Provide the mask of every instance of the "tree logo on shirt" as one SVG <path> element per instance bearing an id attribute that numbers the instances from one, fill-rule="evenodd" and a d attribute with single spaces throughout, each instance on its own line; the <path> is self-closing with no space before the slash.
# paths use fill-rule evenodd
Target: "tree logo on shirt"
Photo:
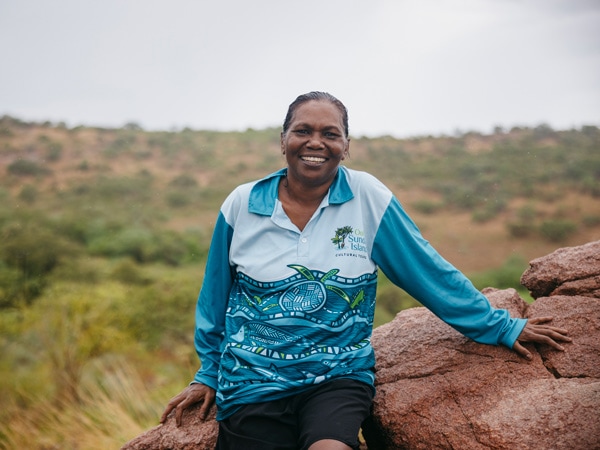
<path id="1" fill-rule="evenodd" d="M 345 226 L 337 229 L 333 238 L 331 238 L 333 244 L 337 246 L 338 249 L 344 249 L 346 244 L 346 239 L 349 235 L 353 233 L 353 228 L 350 226 Z"/>
<path id="2" fill-rule="evenodd" d="M 360 254 L 364 255 L 368 252 L 367 239 L 364 231 L 359 228 L 354 228 L 350 226 L 342 226 L 344 227 L 337 228 L 335 232 L 335 236 L 330 239 L 336 248 L 336 252 L 338 256 L 356 256 Z"/>

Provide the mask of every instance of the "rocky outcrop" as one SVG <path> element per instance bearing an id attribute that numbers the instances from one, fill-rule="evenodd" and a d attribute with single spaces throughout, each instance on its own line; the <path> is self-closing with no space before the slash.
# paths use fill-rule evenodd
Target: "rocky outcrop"
<path id="1" fill-rule="evenodd" d="M 537 298 L 545 296 L 566 295 L 572 296 L 577 295 L 596 297 L 600 297 L 600 240 L 577 247 L 561 248 L 546 256 L 530 261 L 530 266 L 521 277 L 521 284 L 529 290 L 533 298 Z"/>
<path id="2" fill-rule="evenodd" d="M 553 317 L 553 325 L 567 329 L 574 342 L 566 344 L 564 353 L 545 346 L 528 344 L 535 358 L 528 362 L 507 348 L 478 344 L 466 338 L 445 324 L 424 308 L 415 308 L 400 312 L 393 321 L 374 330 L 373 343 L 377 356 L 377 393 L 372 417 L 364 424 L 363 431 L 369 450 L 400 449 L 534 449 L 600 450 L 600 268 L 600 241 L 582 246 L 558 250 L 550 255 L 534 260 L 521 279 L 537 301 L 529 305 L 513 290 L 486 289 L 484 293 L 495 307 L 508 309 L 514 317 Z M 213 419 L 202 423 L 197 417 L 197 410 L 193 408 L 184 413 L 184 426 L 177 428 L 171 416 L 165 425 L 156 427 L 126 444 L 122 449 L 213 449 L 218 427 Z"/>
<path id="3" fill-rule="evenodd" d="M 518 310 L 525 310 L 525 317 L 554 317 L 553 324 L 569 330 L 574 342 L 565 345 L 566 351 L 561 352 L 542 346 L 530 348 L 535 356 L 532 361 L 525 360 L 507 348 L 486 346 L 469 341 L 423 308 L 416 308 L 402 312 L 391 322 L 374 330 L 373 344 L 377 351 L 377 392 L 372 419 L 363 427 L 369 450 L 390 449 L 541 449 L 587 450 L 600 448 L 600 330 L 600 302 L 594 298 L 581 296 L 541 298 L 528 307 L 513 289 L 500 291 L 488 289 L 484 292 L 495 306 L 509 307 L 513 316 L 520 316 Z"/>
<path id="4" fill-rule="evenodd" d="M 183 414 L 181 427 L 177 427 L 172 413 L 164 424 L 156 426 L 125 444 L 121 450 L 214 450 L 218 433 L 218 425 L 215 419 L 216 408 L 213 408 L 205 421 L 200 420 L 199 415 L 199 405 L 186 409 Z"/>

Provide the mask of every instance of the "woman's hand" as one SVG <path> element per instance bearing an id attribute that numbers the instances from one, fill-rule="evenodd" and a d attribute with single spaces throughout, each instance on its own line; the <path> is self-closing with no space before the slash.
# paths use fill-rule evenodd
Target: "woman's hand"
<path id="1" fill-rule="evenodd" d="M 529 319 L 526 325 L 513 345 L 513 350 L 521 356 L 529 360 L 532 359 L 532 355 L 525 347 L 521 345 L 521 342 L 532 342 L 546 344 L 560 351 L 564 351 L 564 347 L 558 342 L 571 342 L 572 340 L 568 335 L 567 330 L 542 324 L 552 321 L 552 317 L 537 318 Z"/>
<path id="2" fill-rule="evenodd" d="M 168 415 L 175 409 L 176 426 L 181 427 L 183 411 L 189 407 L 197 403 L 202 402 L 202 405 L 200 409 L 200 419 L 205 420 L 210 409 L 215 401 L 215 390 L 201 383 L 195 383 L 190 385 L 179 394 L 171 399 L 168 404 L 160 419 L 160 423 L 165 423 Z"/>

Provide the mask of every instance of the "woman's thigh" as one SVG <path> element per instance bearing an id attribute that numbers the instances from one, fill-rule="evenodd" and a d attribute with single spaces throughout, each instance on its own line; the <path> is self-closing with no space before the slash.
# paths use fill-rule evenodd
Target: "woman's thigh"
<path id="1" fill-rule="evenodd" d="M 340 441 L 353 448 L 358 448 L 358 435 L 361 424 L 370 413 L 373 393 L 371 386 L 352 380 L 340 379 L 323 383 L 299 394 L 269 402 L 246 405 L 233 415 L 219 423 L 219 434 L 216 450 L 242 449 L 247 450 L 290 450 L 307 449 L 315 442 L 326 439 Z"/>

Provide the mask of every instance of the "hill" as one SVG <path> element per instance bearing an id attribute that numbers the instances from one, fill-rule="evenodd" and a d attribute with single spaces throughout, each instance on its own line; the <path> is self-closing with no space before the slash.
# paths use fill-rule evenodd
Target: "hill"
<path id="1" fill-rule="evenodd" d="M 544 125 L 533 129 L 515 129 L 490 135 L 469 133 L 456 137 L 420 137 L 400 140 L 389 137 L 352 139 L 349 167 L 373 173 L 395 192 L 432 244 L 462 271 L 475 272 L 499 266 L 513 254 L 528 259 L 550 252 L 556 245 L 576 245 L 598 238 L 600 231 L 600 130 L 591 126 L 579 130 L 555 131 Z M 53 219 L 59 228 L 72 227 L 74 219 L 82 226 L 92 220 L 120 221 L 115 227 L 139 226 L 182 232 L 193 229 L 208 235 L 221 202 L 234 185 L 260 177 L 283 166 L 284 160 L 279 151 L 279 129 L 226 132 L 184 130 L 157 132 L 144 131 L 132 123 L 120 129 L 79 128 L 69 129 L 59 125 L 26 123 L 6 116 L 0 122 L 0 194 L 4 199 L 5 217 L 26 213 L 44 220 Z M 79 240 L 90 250 L 90 236 L 78 236 Z M 5 219 L 0 225 L 5 227 L 10 220 Z"/>
<path id="2" fill-rule="evenodd" d="M 115 448 L 156 423 L 165 403 L 189 381 L 199 365 L 193 349 L 194 309 L 212 229 L 220 204 L 235 185 L 261 177 L 283 166 L 277 129 L 220 132 L 201 130 L 147 131 L 132 123 L 118 130 L 87 127 L 67 128 L 60 124 L 26 122 L 7 116 L 0 119 L 0 376 L 0 448 Z M 594 126 L 558 131 L 542 126 L 483 135 L 478 133 L 405 139 L 352 137 L 349 167 L 371 172 L 393 190 L 434 247 L 473 280 L 477 287 L 517 287 L 528 260 L 563 247 L 600 239 L 600 130 Z M 396 312 L 417 303 L 382 277 L 379 284 L 375 326 L 391 320 Z"/>

